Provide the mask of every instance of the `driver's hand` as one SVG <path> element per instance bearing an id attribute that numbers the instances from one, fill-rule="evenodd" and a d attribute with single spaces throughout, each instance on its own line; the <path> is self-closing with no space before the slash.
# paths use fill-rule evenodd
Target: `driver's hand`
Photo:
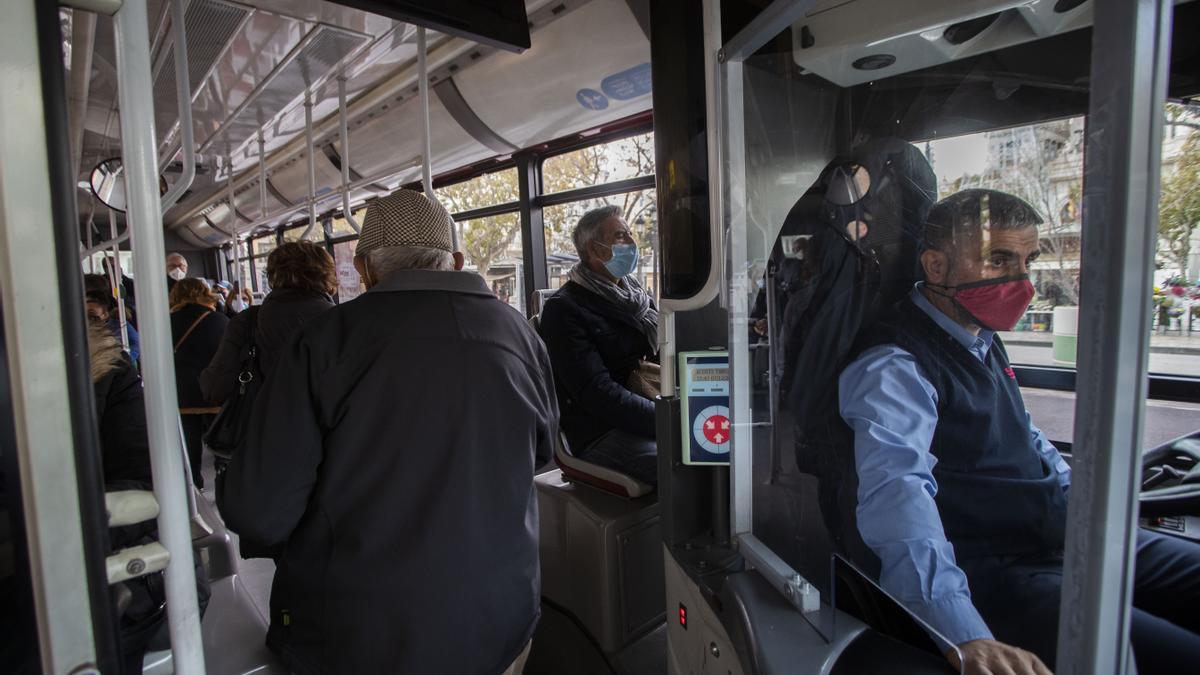
<path id="1" fill-rule="evenodd" d="M 946 657 L 955 668 L 967 675 L 1052 675 L 1051 671 L 1032 653 L 998 641 L 982 639 L 964 643 L 958 646 L 966 666 L 959 662 L 958 655 L 952 650 L 946 653 Z"/>

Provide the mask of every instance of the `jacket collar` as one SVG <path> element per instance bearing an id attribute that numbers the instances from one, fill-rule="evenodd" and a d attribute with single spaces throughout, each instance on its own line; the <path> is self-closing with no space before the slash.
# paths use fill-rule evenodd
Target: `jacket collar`
<path id="1" fill-rule="evenodd" d="M 495 297 L 481 276 L 473 272 L 451 271 L 409 270 L 395 273 L 387 279 L 373 286 L 367 293 L 415 291 L 445 291 L 481 295 Z"/>

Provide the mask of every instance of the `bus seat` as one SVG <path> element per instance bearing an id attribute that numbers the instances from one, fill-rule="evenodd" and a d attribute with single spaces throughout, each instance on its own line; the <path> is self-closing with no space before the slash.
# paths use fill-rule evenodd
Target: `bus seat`
<path id="1" fill-rule="evenodd" d="M 634 499 L 654 492 L 654 488 L 650 485 L 633 478 L 624 473 L 583 460 L 573 455 L 564 434 L 560 431 L 555 448 L 555 460 L 566 479 L 627 499 Z"/>
<path id="2" fill-rule="evenodd" d="M 664 614 L 663 599 L 665 595 L 662 537 L 658 502 L 651 496 L 625 500 L 617 500 L 568 480 L 563 471 L 554 470 L 535 477 L 540 517 L 540 553 L 543 597 L 547 605 L 571 615 L 595 640 L 602 651 L 611 654 L 628 645 L 660 624 Z"/>

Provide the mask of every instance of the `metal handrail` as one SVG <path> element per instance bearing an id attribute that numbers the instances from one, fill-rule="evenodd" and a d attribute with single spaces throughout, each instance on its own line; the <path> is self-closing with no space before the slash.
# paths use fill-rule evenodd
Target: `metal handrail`
<path id="1" fill-rule="evenodd" d="M 347 190 L 352 191 L 392 177 L 419 164 L 420 158 L 413 158 L 398 166 L 376 174 L 353 181 L 343 187 L 338 187 L 311 200 L 305 200 L 287 207 L 268 214 L 252 222 L 243 228 L 239 228 L 239 232 L 244 231 L 249 232 L 261 226 L 307 209 L 311 203 L 317 206 L 341 197 L 342 193 Z"/>
<path id="2" fill-rule="evenodd" d="M 121 8 L 123 4 L 123 0 L 60 0 L 60 5 L 72 8 L 110 16 L 114 16 Z"/>
<path id="3" fill-rule="evenodd" d="M 130 238 L 130 233 L 128 229 L 124 233 L 111 239 L 94 245 L 84 250 L 80 253 L 80 259 L 83 260 L 91 256 L 125 242 Z"/>
<path id="4" fill-rule="evenodd" d="M 175 77 L 181 137 L 182 161 L 182 175 L 172 188 L 162 197 L 160 209 L 164 214 L 177 203 L 184 193 L 191 187 L 196 174 L 189 69 L 187 58 L 187 48 L 185 18 L 185 0 L 172 0 L 172 29 L 175 37 L 174 54 L 176 73 Z"/>
<path id="5" fill-rule="evenodd" d="M 422 184 L 425 195 L 432 201 L 438 202 L 432 184 L 431 147 L 431 128 L 429 104 L 429 91 L 426 34 L 424 26 L 418 26 L 417 31 L 418 78 L 420 113 L 422 125 Z M 456 251 L 460 249 L 458 231 L 456 226 L 451 228 L 452 248 Z"/>
<path id="6" fill-rule="evenodd" d="M 344 218 L 356 234 L 361 231 L 361 227 L 352 214 L 350 206 L 350 191 L 349 187 L 350 163 L 349 135 L 347 113 L 346 80 L 344 76 L 338 78 L 339 114 L 339 122 L 341 141 L 341 153 L 340 162 L 342 182 L 342 198 Z"/>
<path id="7" fill-rule="evenodd" d="M 162 272 L 164 237 L 158 194 L 157 149 L 153 131 L 152 84 L 146 0 L 127 0 L 115 17 L 115 28 L 122 155 L 127 174 L 128 220 L 137 245 L 133 247 L 134 269 L 139 285 L 140 324 L 147 427 L 155 492 L 161 509 L 158 521 L 160 540 L 171 555 L 165 574 L 169 626 L 175 672 L 184 675 L 201 675 L 205 670 L 196 592 L 194 561 L 187 504 L 183 451 L 177 428 L 178 405 L 165 277 Z"/>
<path id="8" fill-rule="evenodd" d="M 315 199 L 316 195 L 315 155 L 315 148 L 313 138 L 312 103 L 310 92 L 306 90 L 304 100 L 305 124 L 305 134 L 307 166 L 308 190 L 307 208 L 309 213 L 308 226 L 302 234 L 300 239 L 307 239 L 316 224 L 317 212 Z"/>

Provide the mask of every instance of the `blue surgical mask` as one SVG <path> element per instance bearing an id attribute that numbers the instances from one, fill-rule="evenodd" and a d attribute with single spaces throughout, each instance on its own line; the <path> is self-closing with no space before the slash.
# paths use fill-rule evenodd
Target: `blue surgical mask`
<path id="1" fill-rule="evenodd" d="M 596 242 L 612 250 L 612 257 L 603 264 L 610 274 L 619 279 L 631 274 L 635 271 L 639 258 L 639 252 L 636 244 L 619 244 L 609 247 L 602 243 Z"/>

